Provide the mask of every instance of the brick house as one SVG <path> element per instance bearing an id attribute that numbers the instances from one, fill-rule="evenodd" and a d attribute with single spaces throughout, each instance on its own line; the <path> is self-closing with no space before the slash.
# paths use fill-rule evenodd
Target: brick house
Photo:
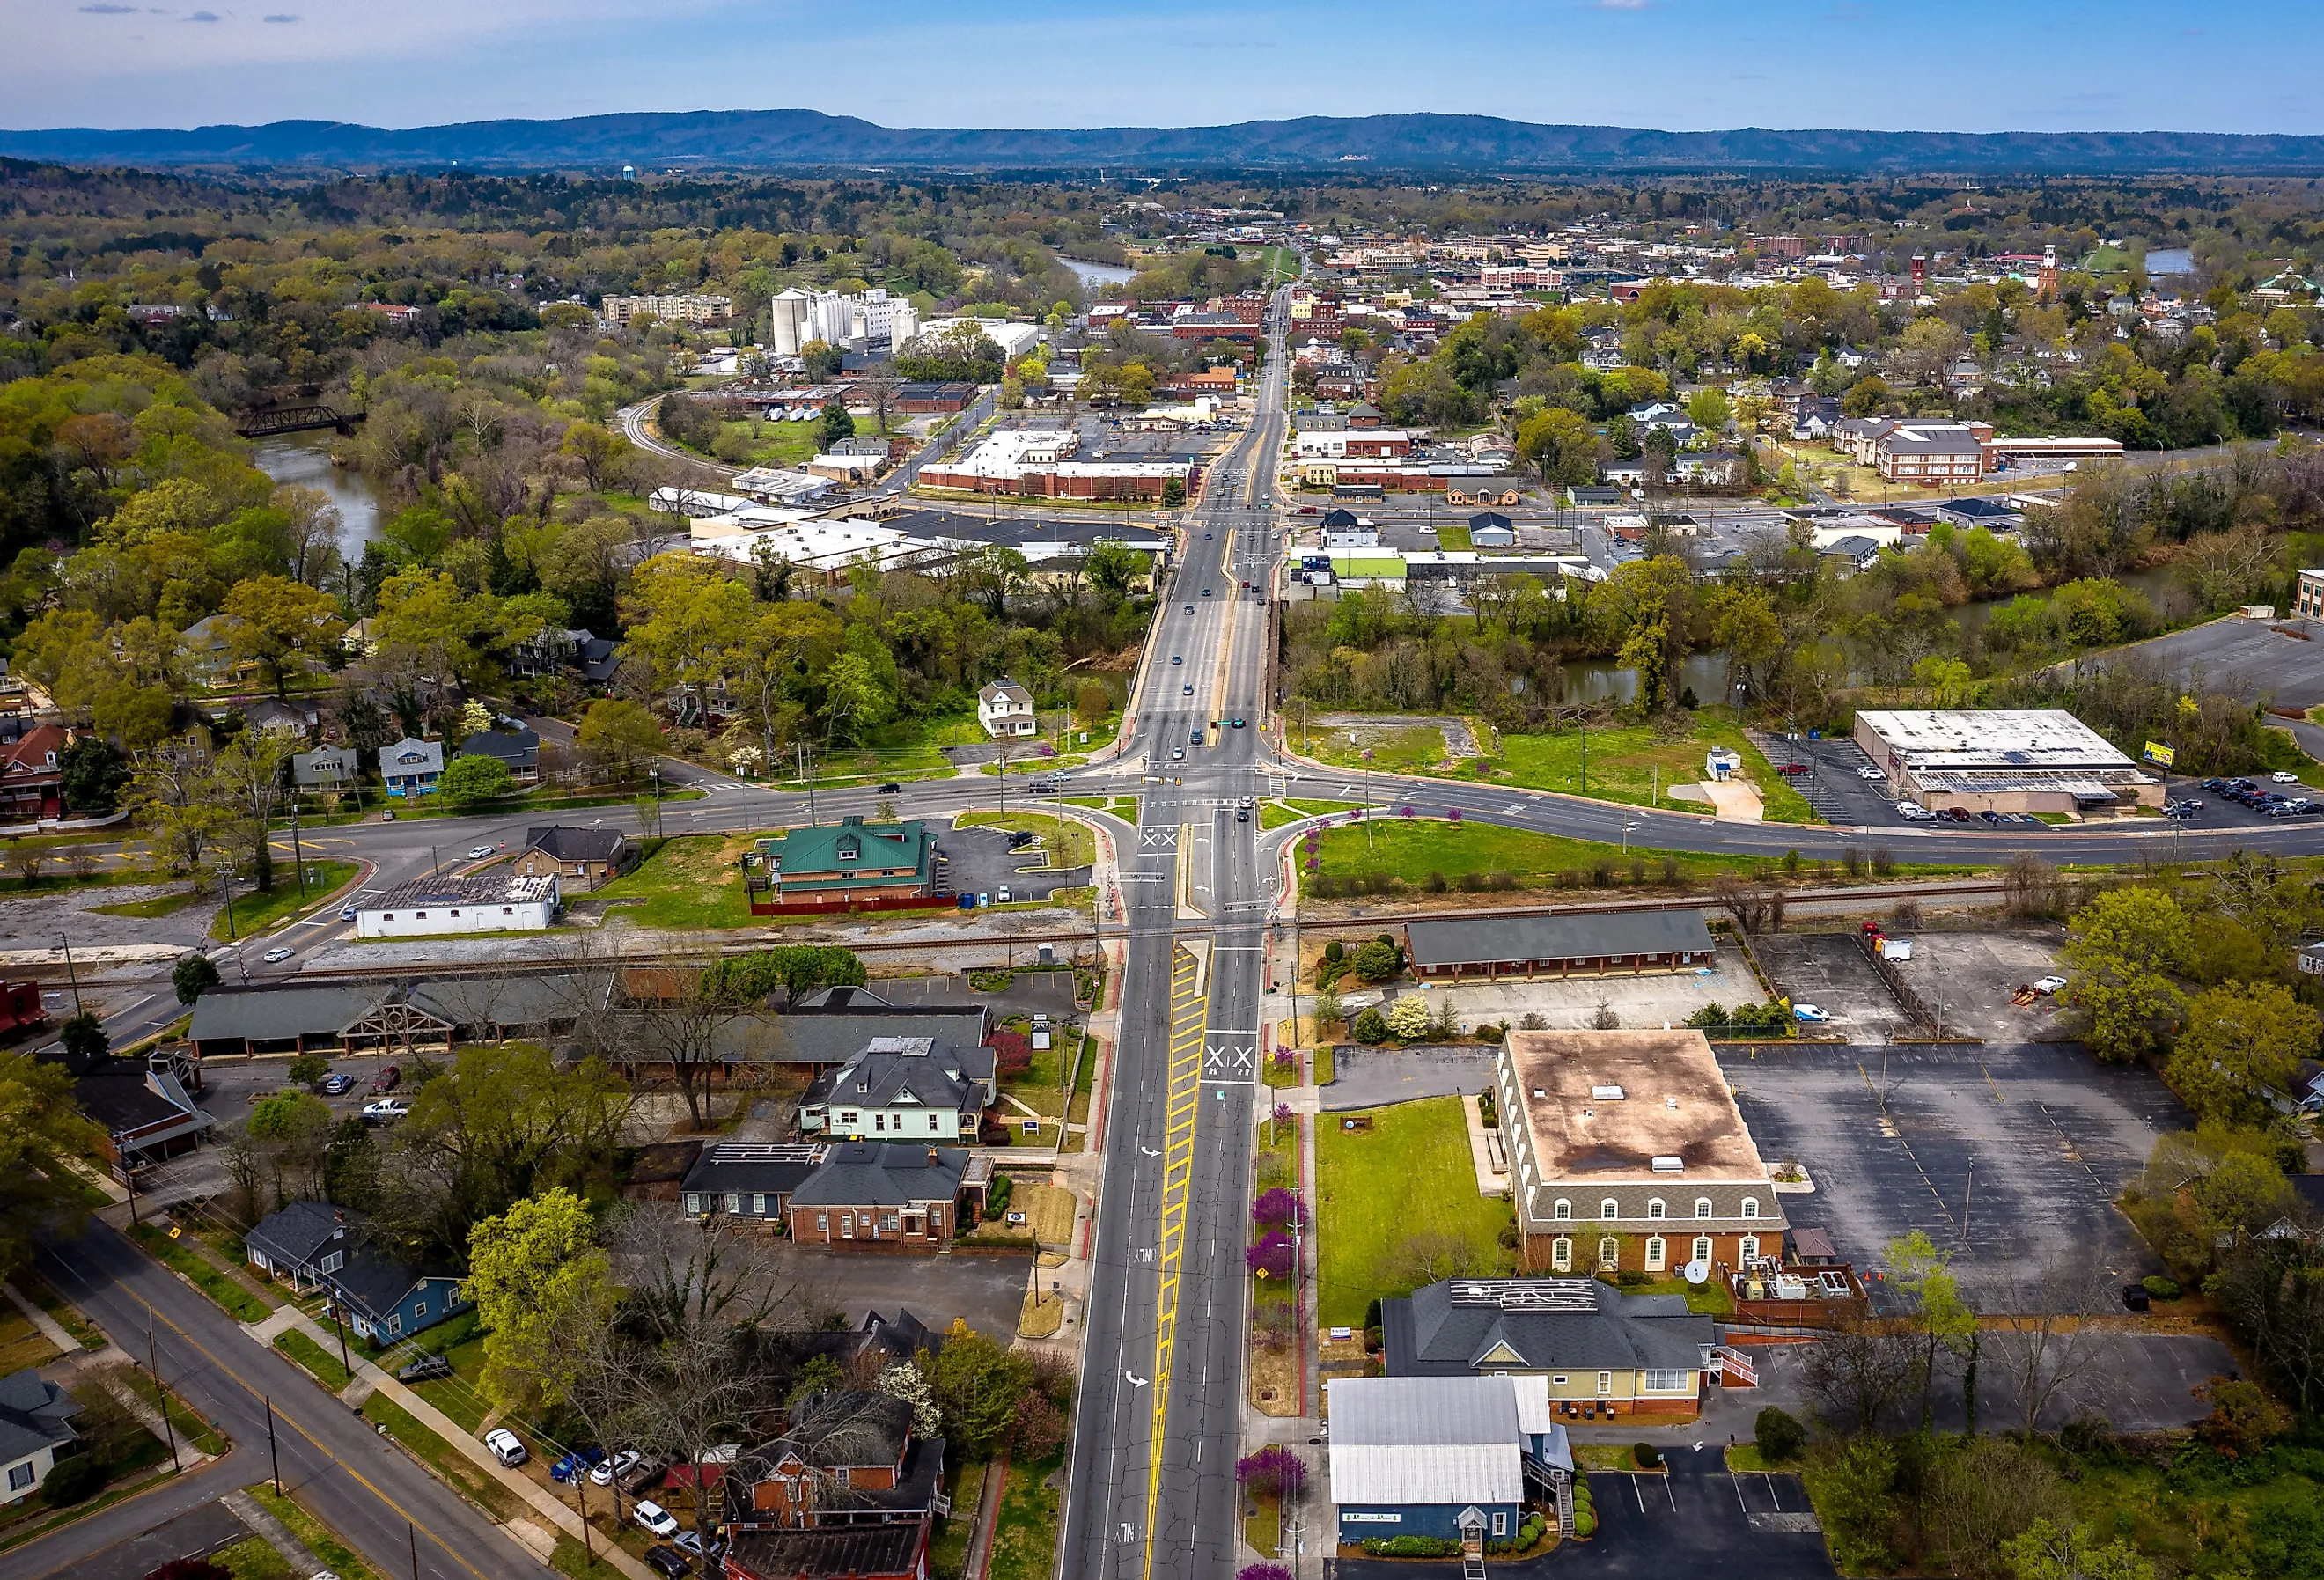
<path id="1" fill-rule="evenodd" d="M 949 1245 L 964 1223 L 972 1226 L 981 1215 L 992 1176 L 991 1160 L 963 1149 L 863 1141 L 840 1143 L 829 1148 L 822 1163 L 789 1196 L 788 1219 L 789 1236 L 800 1243 L 865 1245 L 931 1252 Z"/>
<path id="2" fill-rule="evenodd" d="M 1700 1030 L 1516 1031 L 1505 1039 L 1495 1061 L 1499 1122 L 1508 1141 L 1523 1266 L 1528 1270 L 1554 1272 L 1636 1270 L 1660 1276 L 1698 1260 L 1728 1270 L 1779 1252 L 1785 1226 L 1782 1205 L 1709 1044 Z"/>
<path id="3" fill-rule="evenodd" d="M 61 772 L 59 756 L 72 738 L 63 727 L 45 724 L 33 726 L 0 745 L 0 818 L 21 821 L 58 818 L 61 814 Z"/>
<path id="4" fill-rule="evenodd" d="M 725 1479 L 724 1522 L 731 1539 L 762 1531 L 920 1524 L 931 1517 L 940 1504 L 945 1439 L 916 1436 L 909 1402 L 877 1391 L 834 1389 L 810 1395 L 792 1408 L 785 1436 L 741 1455 Z"/>
<path id="5" fill-rule="evenodd" d="M 554 826 L 527 830 L 524 851 L 512 868 L 520 877 L 555 876 L 576 888 L 593 889 L 623 872 L 633 852 L 630 841 L 619 829 Z"/>

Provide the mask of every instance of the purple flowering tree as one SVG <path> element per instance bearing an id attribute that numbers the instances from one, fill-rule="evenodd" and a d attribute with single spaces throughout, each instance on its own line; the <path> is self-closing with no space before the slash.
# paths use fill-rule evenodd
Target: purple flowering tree
<path id="1" fill-rule="evenodd" d="M 1286 1187 L 1276 1187 L 1262 1194 L 1252 1205 L 1252 1221 L 1262 1228 L 1287 1228 L 1305 1223 L 1303 1206 L 1296 1194 Z"/>
<path id="2" fill-rule="evenodd" d="M 1304 1485 L 1308 1468 L 1293 1450 L 1282 1445 L 1269 1445 L 1237 1461 L 1236 1476 L 1238 1483 L 1254 1494 L 1282 1496 L 1293 1495 Z"/>
<path id="3" fill-rule="evenodd" d="M 1292 1240 L 1280 1230 L 1273 1230 L 1246 1250 L 1247 1268 L 1255 1274 L 1263 1272 L 1271 1280 L 1287 1279 L 1293 1271 L 1296 1252 Z"/>
<path id="4" fill-rule="evenodd" d="M 1293 1580 L 1290 1571 L 1283 1566 L 1270 1563 L 1259 1563 L 1247 1566 L 1238 1571 L 1236 1580 Z"/>

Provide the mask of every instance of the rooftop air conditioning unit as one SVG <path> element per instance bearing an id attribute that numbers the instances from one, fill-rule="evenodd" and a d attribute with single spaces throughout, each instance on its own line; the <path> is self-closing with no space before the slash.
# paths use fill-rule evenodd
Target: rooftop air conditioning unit
<path id="1" fill-rule="evenodd" d="M 1619 1101 L 1624 1099 L 1626 1095 L 1623 1088 L 1618 1085 L 1593 1085 L 1591 1090 L 1591 1097 L 1596 1100 Z"/>
<path id="2" fill-rule="evenodd" d="M 1683 1157 L 1675 1155 L 1662 1155 L 1653 1158 L 1651 1167 L 1653 1171 L 1659 1173 L 1675 1173 L 1683 1171 L 1684 1164 Z"/>

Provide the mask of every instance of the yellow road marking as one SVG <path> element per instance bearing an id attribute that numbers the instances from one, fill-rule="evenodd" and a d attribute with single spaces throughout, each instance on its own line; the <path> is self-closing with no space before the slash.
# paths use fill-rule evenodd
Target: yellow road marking
<path id="1" fill-rule="evenodd" d="M 1172 975 L 1170 1076 L 1166 1104 L 1167 1121 L 1161 1210 L 1160 1281 L 1153 1378 L 1154 1399 L 1149 1446 L 1149 1485 L 1144 1538 L 1143 1575 L 1151 1580 L 1154 1531 L 1166 1431 L 1185 1230 L 1200 1086 L 1200 1067 L 1207 1016 L 1199 961 L 1182 947 L 1174 948 Z"/>

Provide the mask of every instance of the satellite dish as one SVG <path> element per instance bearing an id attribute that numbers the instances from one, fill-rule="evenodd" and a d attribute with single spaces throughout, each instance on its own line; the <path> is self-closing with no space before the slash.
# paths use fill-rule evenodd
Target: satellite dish
<path id="1" fill-rule="evenodd" d="M 1711 1274 L 1711 1268 L 1708 1261 L 1698 1259 L 1688 1261 L 1683 1270 L 1683 1275 L 1688 1284 L 1700 1286 L 1707 1282 Z"/>

